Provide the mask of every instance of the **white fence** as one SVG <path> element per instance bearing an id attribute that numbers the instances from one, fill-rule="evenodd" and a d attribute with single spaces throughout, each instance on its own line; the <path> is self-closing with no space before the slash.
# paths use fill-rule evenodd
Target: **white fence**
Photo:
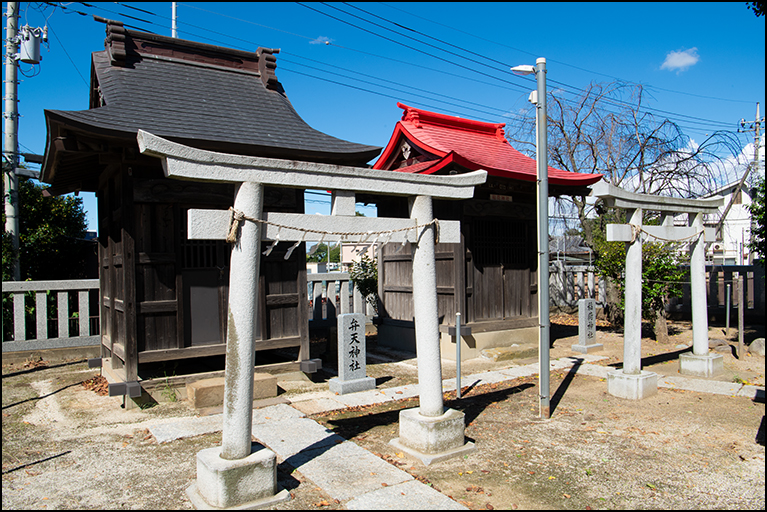
<path id="1" fill-rule="evenodd" d="M 90 314 L 92 297 L 98 305 L 99 279 L 85 279 L 81 280 L 22 281 L 2 283 L 2 294 L 10 293 L 12 297 L 12 315 L 4 311 L 4 319 L 11 318 L 12 328 L 8 329 L 4 328 L 2 351 L 7 352 L 99 345 L 100 341 L 98 307 L 94 315 Z M 55 310 L 55 315 L 49 314 Z"/>
<path id="2" fill-rule="evenodd" d="M 336 326 L 336 318 L 338 314 L 355 313 L 364 313 L 370 319 L 375 313 L 373 307 L 365 300 L 357 289 L 352 284 L 348 273 L 332 272 L 328 273 L 307 274 L 308 292 L 310 298 L 309 309 L 310 327 Z"/>
<path id="3" fill-rule="evenodd" d="M 605 306 L 605 280 L 596 274 L 594 267 L 583 265 L 566 265 L 560 261 L 550 263 L 550 300 L 552 305 L 563 309 L 572 308 L 577 308 L 579 299 L 584 299 L 588 298 L 595 299 L 598 306 Z"/>

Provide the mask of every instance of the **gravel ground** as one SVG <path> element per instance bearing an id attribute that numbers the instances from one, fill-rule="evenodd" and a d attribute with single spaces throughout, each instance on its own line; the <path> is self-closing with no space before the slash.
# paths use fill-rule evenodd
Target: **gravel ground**
<path id="1" fill-rule="evenodd" d="M 448 392 L 446 404 L 466 413 L 466 436 L 477 444 L 477 450 L 465 458 L 449 460 L 426 467 L 394 449 L 387 441 L 397 436 L 398 410 L 418 405 L 416 399 L 313 416 L 318 421 L 471 509 L 649 508 L 654 509 L 765 509 L 764 400 L 662 389 L 655 396 L 641 401 L 620 400 L 607 394 L 605 381 L 568 371 L 552 373 L 552 418 L 543 421 L 537 417 L 537 377 L 466 389 L 460 401 Z M 220 432 L 158 444 L 146 427 L 153 421 L 196 414 L 185 401 L 164 402 L 147 409 L 122 410 L 121 398 L 101 396 L 81 384 L 99 374 L 82 362 L 3 365 L 2 389 L 3 481 L 3 509 L 191 509 L 184 491 L 196 476 L 195 457 L 199 450 L 220 444 Z M 278 466 L 278 481 L 294 498 L 273 509 L 344 509 L 344 504 L 330 499 L 321 489 L 283 462 Z M 647 339 L 643 344 L 644 368 L 666 375 L 676 372 L 673 354 L 688 341 L 689 331 L 682 323 L 666 347 Z M 369 370 L 385 388 L 415 381 L 413 359 L 384 362 L 382 352 L 368 360 Z M 725 353 L 725 374 L 720 380 L 739 379 L 764 386 L 764 358 L 745 357 L 741 360 Z M 622 349 L 620 333 L 600 329 L 598 341 L 605 344 L 606 365 L 619 365 Z M 559 331 L 553 327 L 552 358 L 574 354 L 568 349 L 574 341 L 564 323 Z M 462 374 L 529 363 L 533 361 L 494 362 L 477 359 L 465 363 Z M 305 390 L 327 388 L 326 380 L 307 381 Z M 455 365 L 445 361 L 443 378 L 454 376 Z"/>

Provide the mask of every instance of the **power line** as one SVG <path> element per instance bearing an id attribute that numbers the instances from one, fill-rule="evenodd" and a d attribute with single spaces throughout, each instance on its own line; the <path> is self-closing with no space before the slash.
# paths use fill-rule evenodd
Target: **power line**
<path id="1" fill-rule="evenodd" d="M 481 37 L 475 34 L 458 29 L 454 27 L 437 22 L 432 19 L 419 16 L 413 13 L 386 3 L 380 2 L 383 5 L 422 20 L 438 25 L 492 44 L 523 53 L 537 58 L 539 55 L 495 41 Z M 723 98 L 701 95 L 682 91 L 678 91 L 645 84 L 644 87 L 646 87 L 668 92 L 713 100 L 751 104 L 753 102 L 745 100 L 738 100 L 730 98 Z M 549 61 L 576 69 L 585 72 L 613 79 L 618 81 L 637 85 L 641 85 L 636 82 L 624 79 L 600 72 L 583 68 L 566 62 L 553 59 L 546 59 Z"/>
<path id="2" fill-rule="evenodd" d="M 57 35 L 50 24 L 47 25 L 54 37 L 61 47 L 68 59 L 71 63 L 75 69 L 75 70 L 87 88 L 90 88 L 90 84 L 86 80 L 80 72 L 75 63 L 69 54 L 66 48 Z"/>
<path id="3" fill-rule="evenodd" d="M 497 63 L 505 67 L 509 65 L 482 55 L 467 49 L 428 35 L 395 22 L 393 22 L 355 6 L 350 6 L 375 17 L 379 19 L 383 19 L 397 26 L 437 41 L 463 51 Z M 337 8 L 323 3 L 323 5 L 330 7 L 377 26 L 422 43 L 434 48 L 446 51 L 428 43 L 419 40 L 407 35 L 392 30 L 354 15 L 341 10 Z M 718 125 L 725 125 L 722 122 L 702 119 L 698 117 L 688 116 L 682 114 L 678 114 L 648 107 L 644 107 L 645 109 L 657 111 L 662 113 L 676 115 L 682 117 L 686 117 L 691 119 L 695 119 Z M 566 84 L 566 83 L 554 80 L 548 80 L 552 83 L 572 89 L 582 94 L 582 89 Z M 627 103 L 620 100 L 611 99 L 613 103 Z M 620 81 L 625 82 L 624 80 L 618 79 Z M 364 31 L 361 27 L 357 27 Z M 478 63 L 486 66 L 486 64 Z"/>
<path id="4" fill-rule="evenodd" d="M 455 63 L 406 44 L 387 37 L 376 32 L 365 29 L 354 24 L 308 6 L 297 1 L 297 4 L 335 20 L 351 26 L 368 33 L 399 45 L 439 60 L 444 62 L 453 66 L 458 66 L 473 72 L 478 73 L 493 79 L 498 80 L 514 87 L 526 90 L 523 86 L 495 76 L 473 69 Z M 330 6 L 335 9 L 337 8 Z"/>
<path id="5" fill-rule="evenodd" d="M 710 129 L 714 127 L 711 125 L 728 126 L 724 123 L 717 121 L 708 120 L 692 116 L 688 116 L 683 114 L 678 114 L 671 112 L 654 109 L 655 110 L 662 113 L 687 118 L 690 120 L 686 121 L 695 124 L 707 125 Z M 350 85 L 337 82 L 331 80 L 323 79 L 314 76 L 310 74 L 304 73 L 300 73 L 292 70 L 288 70 L 312 78 L 319 79 L 333 83 L 337 83 L 341 85 L 364 91 L 369 92 L 380 95 L 382 94 L 362 88 L 350 86 Z M 250 44 L 250 41 L 242 40 L 244 39 L 237 38 L 228 34 L 224 34 L 202 27 L 198 27 L 190 24 L 186 24 L 186 25 L 219 35 L 224 37 L 233 39 L 244 42 Z M 510 82 L 506 80 L 501 79 L 464 66 L 459 66 L 473 72 L 482 74 L 503 82 L 514 87 L 522 88 L 522 86 Z M 273 27 L 269 27 L 265 25 L 256 24 L 248 21 L 247 20 L 243 20 L 211 11 L 190 6 L 197 9 L 215 14 L 238 20 L 239 21 L 253 24 L 267 28 L 280 31 L 280 30 Z M 371 32 L 364 29 L 353 24 L 340 19 L 307 6 L 303 6 L 322 14 L 325 15 L 349 25 L 365 31 L 371 33 Z M 446 60 L 426 52 L 421 51 L 404 44 L 405 43 L 400 43 L 389 38 L 383 37 L 390 41 L 404 46 L 415 50 L 426 55 L 439 60 L 445 61 Z M 606 103 L 614 105 L 616 102 L 621 103 L 621 100 L 616 100 L 608 97 Z M 561 85 L 570 89 L 574 89 L 578 93 L 583 93 L 583 91 L 563 83 Z M 93 7 L 105 10 L 105 11 L 114 13 L 116 12 L 111 10 L 102 8 L 98 6 L 92 6 L 89 4 L 82 3 L 89 7 Z M 287 33 L 296 36 L 311 40 L 316 39 L 297 34 L 286 32 Z M 204 39 L 210 40 L 215 42 L 221 44 L 220 41 L 202 36 L 197 35 L 196 37 L 200 37 Z M 472 80 L 471 78 L 461 76 L 450 73 L 447 74 L 465 79 Z M 333 44 L 333 46 L 349 50 L 356 51 L 356 50 L 338 45 Z M 362 53 L 375 56 L 381 58 L 387 58 L 382 56 L 369 53 L 370 52 L 360 52 Z M 157 25 L 155 23 L 144 20 L 140 20 L 146 23 L 153 25 Z M 376 79 L 374 80 L 387 81 L 381 78 L 375 77 L 370 77 Z M 469 107 L 460 106 L 460 108 L 467 108 L 470 110 L 476 110 Z M 488 107 L 495 110 L 502 111 L 504 109 L 497 109 L 493 107 Z M 153 16 L 169 19 L 169 18 L 154 14 L 156 15 Z M 480 55 L 473 52 L 464 49 L 464 51 L 468 51 L 476 55 Z M 466 102 L 464 100 L 453 98 L 459 101 Z M 694 130 L 701 128 L 688 127 Z M 124 4 L 117 4 L 119 5 L 123 5 L 127 7 L 131 7 Z M 396 59 L 397 62 L 402 63 L 401 60 Z M 496 85 L 494 84 L 489 84 L 486 82 L 481 82 L 490 85 Z M 649 110 L 653 110 L 652 108 L 646 107 Z M 387 95 L 382 95 L 386 97 L 392 97 Z M 385 87 L 374 84 L 371 84 L 381 87 Z M 560 83 L 558 82 L 552 81 L 552 83 Z M 510 115 L 506 111 L 506 116 Z M 299 63 L 295 63 L 298 65 L 303 65 Z M 121 15 L 123 13 L 115 13 Z M 432 70 L 440 72 L 442 72 L 438 70 Z M 340 11 L 348 14 L 345 11 Z M 429 92 L 429 94 L 435 94 L 430 92 Z M 570 94 L 576 94 L 571 92 L 570 92 Z M 133 19 L 139 19 L 138 17 Z M 426 37 L 432 37 L 427 35 Z M 456 63 L 450 63 L 454 65 Z M 424 66 L 418 66 L 422 68 Z M 448 97 L 444 95 L 440 96 Z M 434 107 L 430 106 L 431 108 L 436 108 Z M 441 107 L 435 107 L 438 109 Z M 366 13 L 367 11 L 362 10 Z M 395 32 L 400 35 L 402 34 Z M 401 99 L 399 98 L 393 98 L 396 99 Z M 373 35 L 378 35 L 377 33 Z M 445 49 L 441 51 L 446 51 Z M 419 65 L 411 64 L 417 66 Z M 435 101 L 440 101 L 439 99 Z M 455 106 L 459 106 L 454 104 L 453 104 Z M 450 111 L 454 113 L 454 111 Z M 433 39 L 437 40 L 436 38 Z"/>

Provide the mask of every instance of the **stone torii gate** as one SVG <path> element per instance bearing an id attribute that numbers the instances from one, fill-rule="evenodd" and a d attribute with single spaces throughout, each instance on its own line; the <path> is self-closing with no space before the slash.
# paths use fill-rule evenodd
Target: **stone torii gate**
<path id="1" fill-rule="evenodd" d="M 618 397 L 632 399 L 641 399 L 657 393 L 657 374 L 641 370 L 642 255 L 642 241 L 649 236 L 664 241 L 682 242 L 689 241 L 691 245 L 690 271 L 692 306 L 693 354 L 680 354 L 679 372 L 683 374 L 710 377 L 723 371 L 723 356 L 709 353 L 707 303 L 705 276 L 705 242 L 715 240 L 714 228 L 704 228 L 703 217 L 705 213 L 715 213 L 723 203 L 723 198 L 687 199 L 631 193 L 601 180 L 592 187 L 591 195 L 602 199 L 610 206 L 626 209 L 626 224 L 608 224 L 606 233 L 608 241 L 627 241 L 625 276 L 624 352 L 623 369 L 608 373 L 608 393 Z M 642 215 L 644 210 L 661 212 L 661 226 L 642 226 Z M 688 226 L 673 226 L 673 214 L 688 213 Z"/>
<path id="2" fill-rule="evenodd" d="M 464 443 L 464 413 L 444 407 L 443 398 L 436 285 L 435 238 L 447 243 L 460 243 L 460 223 L 456 221 L 438 221 L 433 217 L 432 198 L 461 199 L 473 197 L 475 186 L 485 182 L 488 173 L 481 171 L 449 176 L 419 175 L 315 163 L 217 153 L 188 147 L 139 130 L 138 142 L 141 153 L 161 158 L 165 176 L 186 180 L 235 183 L 234 207 L 230 210 L 190 210 L 188 220 L 189 239 L 226 239 L 232 242 L 225 376 L 222 446 L 201 450 L 197 455 L 197 481 L 186 490 L 196 507 L 230 507 L 248 505 L 265 506 L 278 500 L 287 499 L 286 491 L 277 492 L 275 454 L 265 447 L 251 444 L 253 382 L 255 358 L 255 338 L 261 241 L 295 241 L 289 252 L 303 241 L 362 241 L 380 239 L 385 242 L 411 243 L 413 252 L 413 292 L 419 389 L 419 408 L 401 411 L 399 442 L 402 448 L 426 462 L 463 453 L 474 448 L 473 443 Z M 332 216 L 323 216 L 263 212 L 263 186 L 273 186 L 332 190 Z M 411 219 L 355 217 L 356 191 L 409 197 Z"/>

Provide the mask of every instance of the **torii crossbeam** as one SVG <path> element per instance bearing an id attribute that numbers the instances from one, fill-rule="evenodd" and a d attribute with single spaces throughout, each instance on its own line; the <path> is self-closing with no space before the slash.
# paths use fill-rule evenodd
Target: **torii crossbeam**
<path id="1" fill-rule="evenodd" d="M 625 277 L 624 352 L 623 371 L 608 372 L 608 393 L 625 398 L 640 399 L 657 393 L 657 374 L 641 370 L 642 249 L 642 241 L 649 236 L 664 241 L 691 242 L 690 273 L 692 304 L 693 354 L 681 354 L 679 373 L 710 377 L 722 370 L 722 355 L 709 353 L 708 334 L 707 301 L 705 282 L 705 242 L 715 240 L 714 228 L 703 228 L 703 214 L 716 212 L 723 203 L 723 198 L 688 199 L 632 193 L 603 181 L 593 185 L 591 195 L 602 199 L 610 206 L 626 209 L 627 224 L 608 224 L 606 233 L 608 241 L 627 241 Z M 661 226 L 642 226 L 642 215 L 644 210 L 661 212 Z M 688 213 L 688 226 L 673 226 L 673 214 Z"/>
<path id="2" fill-rule="evenodd" d="M 445 411 L 443 402 L 434 249 L 436 236 L 445 243 L 460 243 L 460 223 L 456 221 L 436 221 L 433 216 L 432 198 L 461 199 L 473 197 L 475 186 L 486 181 L 486 171 L 447 176 L 420 175 L 306 162 L 216 153 L 188 147 L 139 130 L 138 142 L 141 153 L 161 158 L 166 177 L 188 180 L 235 183 L 236 187 L 233 210 L 189 210 L 189 238 L 218 239 L 228 238 L 234 242 L 231 254 L 229 299 L 222 444 L 213 457 L 205 449 L 198 454 L 198 491 L 210 505 L 227 506 L 215 503 L 227 490 L 228 479 L 219 474 L 242 466 L 242 461 L 253 456 L 251 444 L 253 378 L 255 359 L 255 323 L 257 308 L 261 240 L 302 242 L 342 239 L 357 242 L 378 239 L 393 242 L 411 242 L 413 250 L 413 293 L 419 385 L 419 409 L 407 418 L 408 426 L 403 432 L 401 417 L 400 442 L 413 452 L 424 452 L 433 459 L 436 450 L 458 455 L 462 448 L 473 449 L 473 443 L 464 443 L 463 413 L 452 410 Z M 263 186 L 333 190 L 332 216 L 263 213 Z M 412 210 L 409 219 L 355 217 L 355 192 L 408 196 Z M 441 444 L 432 447 L 430 441 L 439 435 Z M 233 462 L 221 471 L 221 459 Z M 208 479 L 220 483 L 207 488 Z"/>

